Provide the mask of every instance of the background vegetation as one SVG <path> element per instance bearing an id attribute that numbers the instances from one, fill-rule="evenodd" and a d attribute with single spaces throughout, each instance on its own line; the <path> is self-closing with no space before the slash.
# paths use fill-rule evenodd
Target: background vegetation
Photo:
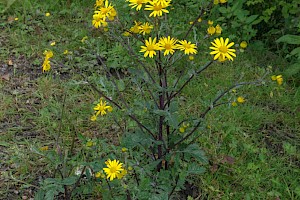
<path id="1" fill-rule="evenodd" d="M 94 100 L 98 98 L 98 94 L 90 88 L 79 73 L 84 72 L 92 80 L 97 80 L 100 86 L 104 84 L 105 73 L 97 64 L 95 54 L 99 53 L 108 58 L 107 62 L 120 72 L 126 73 L 126 69 L 130 66 L 130 59 L 122 56 L 122 49 L 117 45 L 112 45 L 111 41 L 102 32 L 92 28 L 91 17 L 94 1 L 28 1 L 1 1 L 0 42 L 0 160 L 0 199 L 28 199 L 33 197 L 45 178 L 54 177 L 53 165 L 37 154 L 37 149 L 47 147 L 52 150 L 55 146 L 56 134 L 59 130 L 67 147 L 71 145 L 73 135 L 79 133 L 92 139 L 96 138 L 119 144 L 118 127 L 107 125 L 104 120 L 100 125 L 90 121 Z M 300 102 L 299 73 L 296 69 L 293 73 L 284 75 L 284 84 L 279 88 L 275 82 L 260 88 L 245 87 L 237 90 L 237 95 L 246 94 L 246 103 L 235 107 L 221 107 L 214 110 L 207 118 L 207 128 L 201 132 L 198 141 L 208 156 L 209 162 L 206 173 L 198 177 L 191 177 L 185 194 L 181 194 L 181 198 L 191 197 L 201 199 L 300 199 L 299 145 L 300 141 Z M 204 76 L 199 77 L 186 88 L 180 99 L 186 111 L 181 114 L 197 113 L 202 106 L 203 96 L 198 94 L 204 94 L 208 99 L 212 99 L 221 86 L 231 85 L 231 81 L 241 76 L 245 79 L 253 79 L 265 68 L 272 66 L 273 74 L 282 74 L 291 65 L 298 62 L 296 54 L 285 58 L 300 43 L 274 43 L 283 35 L 297 35 L 299 31 L 299 9 L 295 9 L 299 4 L 296 0 L 288 2 L 279 0 L 273 1 L 230 1 L 223 7 L 214 7 L 215 15 L 205 17 L 219 22 L 228 36 L 238 43 L 245 39 L 250 46 L 238 55 L 236 60 L 223 64 L 218 64 L 206 71 Z M 180 9 L 173 13 L 174 24 L 178 26 L 188 26 L 199 9 L 202 1 L 179 0 L 173 3 Z M 55 54 L 52 77 L 42 74 L 43 50 L 53 48 Z M 101 198 L 101 191 L 97 190 L 77 198 Z M 80 151 L 85 148 L 86 142 L 77 137 L 74 148 Z M 116 2 L 119 15 L 124 16 L 127 4 Z M 202 58 L 200 53 L 193 61 L 188 62 L 202 63 Z M 66 111 L 64 121 L 60 117 L 63 104 Z M 124 84 L 124 90 L 132 90 L 131 86 Z M 132 91 L 127 98 L 134 99 L 135 95 Z M 176 23 L 180 15 L 182 25 Z M 56 45 L 51 48 L 50 43 L 55 41 Z M 70 54 L 62 54 L 67 49 Z M 52 15 L 44 17 L 47 12 Z M 82 41 L 85 36 L 89 37 Z"/>

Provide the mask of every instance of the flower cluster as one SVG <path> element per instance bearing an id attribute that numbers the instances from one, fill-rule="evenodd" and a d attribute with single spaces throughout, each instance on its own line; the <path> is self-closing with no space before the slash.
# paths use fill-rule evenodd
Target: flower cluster
<path id="1" fill-rule="evenodd" d="M 51 68 L 50 61 L 49 59 L 53 57 L 53 53 L 50 49 L 49 51 L 47 50 L 46 49 L 44 53 L 45 57 L 42 67 L 42 71 L 45 72 L 50 70 Z"/>
<path id="2" fill-rule="evenodd" d="M 119 162 L 121 161 L 115 160 L 111 161 L 110 159 L 105 162 L 105 163 L 107 167 L 105 168 L 103 168 L 103 170 L 106 174 L 108 179 L 111 181 L 116 178 L 120 179 L 124 177 L 127 173 L 127 170 L 122 167 L 123 163 Z M 100 174 L 99 174 L 100 176 L 102 175 Z M 97 173 L 96 175 L 98 175 Z"/>
<path id="3" fill-rule="evenodd" d="M 210 25 L 208 29 L 207 28 L 207 33 L 210 35 L 216 34 L 219 35 L 222 33 L 222 27 L 221 29 L 220 25 L 216 25 L 215 27 L 211 25 Z"/>
<path id="4" fill-rule="evenodd" d="M 181 127 L 179 128 L 179 132 L 182 133 L 184 133 L 186 129 L 191 125 L 188 123 L 183 122 Z"/>
<path id="5" fill-rule="evenodd" d="M 237 103 L 242 104 L 246 102 L 244 101 L 246 101 L 244 97 L 240 96 L 235 100 L 237 101 L 233 101 L 231 104 L 232 106 L 236 106 L 239 104 Z"/>
<path id="6" fill-rule="evenodd" d="M 274 75 L 270 77 L 272 78 L 271 79 L 274 81 L 278 81 L 277 82 L 278 85 L 282 85 L 283 81 L 283 79 L 282 75 L 276 75 L 278 76 Z"/>
<path id="7" fill-rule="evenodd" d="M 176 39 L 169 36 L 165 37 L 161 37 L 157 43 L 157 38 L 152 39 L 151 37 L 147 40 L 145 40 L 145 46 L 141 46 L 141 48 L 140 52 L 144 52 L 144 57 L 150 56 L 148 57 L 153 58 L 154 55 L 156 55 L 156 51 L 164 51 L 164 56 L 174 53 L 176 49 L 183 51 L 184 51 L 185 54 L 196 54 L 197 52 L 196 48 L 197 48 L 195 44 L 192 44 L 192 43 L 185 40 L 181 40 L 179 41 Z"/>
<path id="8" fill-rule="evenodd" d="M 214 60 L 218 60 L 217 59 L 221 62 L 223 62 L 228 59 L 231 60 L 233 60 L 233 57 L 236 57 L 236 54 L 233 52 L 237 51 L 234 49 L 230 49 L 234 44 L 234 42 L 229 43 L 229 38 L 226 38 L 224 42 L 224 40 L 222 36 L 221 38 L 216 38 L 213 43 L 212 41 L 211 44 L 214 46 L 209 48 L 213 50 L 213 51 L 209 54 L 214 55 Z"/>
<path id="9" fill-rule="evenodd" d="M 92 121 L 95 121 L 96 120 L 98 115 L 101 115 L 102 116 L 107 114 L 107 110 L 108 112 L 112 112 L 113 108 L 112 107 L 107 105 L 107 102 L 102 100 L 101 98 L 100 101 L 94 108 L 95 112 L 95 113 L 91 118 Z"/>
<path id="10" fill-rule="evenodd" d="M 92 22 L 93 26 L 97 28 L 102 27 L 104 27 L 107 31 L 108 21 L 113 21 L 117 14 L 116 10 L 114 8 L 108 0 L 96 0 L 95 9 Z"/>
<path id="11" fill-rule="evenodd" d="M 170 6 L 171 0 L 127 0 L 125 1 L 129 2 L 129 6 L 132 8 L 134 8 L 138 11 L 142 9 L 143 5 L 145 5 L 143 10 L 152 11 L 149 15 L 149 17 L 157 17 L 162 16 L 163 13 L 169 13 L 169 12 L 166 8 Z"/>

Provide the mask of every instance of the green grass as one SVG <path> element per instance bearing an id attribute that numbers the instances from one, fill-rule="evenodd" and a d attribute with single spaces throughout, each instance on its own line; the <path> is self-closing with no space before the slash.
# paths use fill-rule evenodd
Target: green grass
<path id="1" fill-rule="evenodd" d="M 80 133 L 86 136 L 110 139 L 111 135 L 118 135 L 118 129 L 110 127 L 109 120 L 96 124 L 90 122 L 93 104 L 100 97 L 82 79 L 78 71 L 86 73 L 90 80 L 99 80 L 99 76 L 106 76 L 97 65 L 93 53 L 105 50 L 109 47 L 101 33 L 93 31 L 90 24 L 92 5 L 83 8 L 79 0 L 71 5 L 72 11 L 65 5 L 59 5 L 58 1 L 52 4 L 24 1 L 15 3 L 1 19 L 1 31 L 0 42 L 5 45 L 0 51 L 1 64 L 10 75 L 10 81 L 0 80 L 0 137 L 0 171 L 0 195 L 6 199 L 19 199 L 23 196 L 32 197 L 41 180 L 50 176 L 53 166 L 35 154 L 31 147 L 39 148 L 47 145 L 53 149 L 59 131 L 65 144 L 70 147 L 72 135 Z M 197 139 L 210 158 L 206 173 L 197 179 L 195 184 L 199 185 L 199 199 L 277 199 L 300 199 L 300 193 L 300 153 L 300 123 L 300 89 L 285 81 L 280 90 L 274 82 L 263 86 L 240 87 L 231 97 L 244 96 L 247 102 L 236 107 L 225 105 L 216 108 L 208 115 L 204 130 L 196 133 L 202 135 Z M 286 63 L 283 59 L 269 52 L 258 55 L 250 48 L 231 63 L 213 65 L 188 85 L 180 98 L 184 114 L 200 114 L 203 109 L 218 93 L 241 78 L 248 81 L 255 80 L 269 64 L 274 68 L 274 74 L 279 74 Z M 55 54 L 53 74 L 48 75 L 40 73 L 44 49 L 53 49 Z M 73 52 L 72 60 L 61 53 L 67 49 Z M 19 21 L 6 22 L 9 16 L 19 17 Z M 89 36 L 88 42 L 82 44 L 80 40 L 85 36 Z M 128 92 L 128 99 L 136 98 L 133 92 Z M 7 66 L 7 61 L 11 59 L 15 66 Z M 52 47 L 48 44 L 52 41 L 56 41 L 56 46 Z M 44 16 L 45 12 L 51 12 L 49 19 Z M 194 61 L 200 63 L 201 57 Z M 78 142 L 77 147 L 83 145 Z"/>

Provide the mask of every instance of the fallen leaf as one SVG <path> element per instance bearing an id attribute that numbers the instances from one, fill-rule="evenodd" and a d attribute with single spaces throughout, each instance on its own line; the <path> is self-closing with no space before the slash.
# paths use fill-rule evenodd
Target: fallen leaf
<path id="1" fill-rule="evenodd" d="M 2 79 L 8 81 L 10 80 L 10 76 L 8 72 L 7 74 L 2 75 L 1 78 Z"/>
<path id="2" fill-rule="evenodd" d="M 13 65 L 13 64 L 12 60 L 8 60 L 7 64 L 11 66 Z"/>

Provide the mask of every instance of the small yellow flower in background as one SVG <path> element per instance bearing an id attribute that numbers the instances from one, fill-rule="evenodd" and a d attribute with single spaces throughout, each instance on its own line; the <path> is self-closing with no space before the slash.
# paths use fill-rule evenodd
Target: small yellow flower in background
<path id="1" fill-rule="evenodd" d="M 213 25 L 214 22 L 210 20 L 208 20 L 207 24 L 208 22 L 208 25 Z"/>
<path id="2" fill-rule="evenodd" d="M 50 148 L 48 146 L 44 146 L 39 149 L 42 151 L 46 151 Z"/>
<path id="3" fill-rule="evenodd" d="M 103 171 L 98 171 L 100 172 L 95 173 L 95 177 L 98 178 L 105 178 L 105 173 L 104 175 Z"/>
<path id="4" fill-rule="evenodd" d="M 122 168 L 123 163 L 120 163 L 120 161 L 116 160 L 111 161 L 110 159 L 105 162 L 105 163 L 107 166 L 107 168 L 103 168 L 103 169 L 107 176 L 107 180 L 108 179 L 111 181 L 116 178 L 117 178 L 118 174 L 123 173 L 121 172 L 125 169 Z"/>
<path id="5" fill-rule="evenodd" d="M 151 25 L 147 22 L 139 26 L 139 33 L 144 34 L 142 35 L 149 34 L 153 28 L 153 26 Z"/>
<path id="6" fill-rule="evenodd" d="M 222 27 L 221 29 L 220 25 L 217 25 L 215 28 L 216 31 L 214 32 L 217 34 L 221 34 L 222 32 Z"/>
<path id="7" fill-rule="evenodd" d="M 207 33 L 211 35 L 213 35 L 216 31 L 216 29 L 212 26 L 211 26 L 207 29 Z"/>
<path id="8" fill-rule="evenodd" d="M 122 35 L 126 37 L 132 36 L 131 35 L 131 33 L 127 31 L 125 31 Z"/>
<path id="9" fill-rule="evenodd" d="M 216 5 L 219 4 L 219 0 L 214 0 L 214 4 Z"/>
<path id="10" fill-rule="evenodd" d="M 203 21 L 202 20 L 200 17 L 198 20 L 199 23 Z"/>
<path id="11" fill-rule="evenodd" d="M 227 2 L 227 0 L 218 0 L 221 2 L 219 3 L 223 3 L 222 4 Z"/>
<path id="12" fill-rule="evenodd" d="M 116 175 L 118 179 L 122 179 L 127 173 L 127 170 L 125 169 L 120 172 L 122 173 L 119 173 Z"/>
<path id="13" fill-rule="evenodd" d="M 237 103 L 235 101 L 230 104 L 235 107 L 236 105 L 237 107 Z"/>
<path id="14" fill-rule="evenodd" d="M 95 7 L 96 10 L 98 7 L 102 7 L 104 4 L 104 0 L 96 0 Z"/>
<path id="15" fill-rule="evenodd" d="M 145 46 L 141 46 L 141 48 L 140 52 L 145 52 L 144 55 L 144 57 L 150 56 L 148 57 L 153 58 L 154 55 L 156 55 L 156 51 L 159 50 L 161 50 L 161 48 L 158 43 L 156 43 L 157 38 L 155 37 L 152 41 L 152 39 L 150 36 L 148 40 L 145 40 Z"/>
<path id="16" fill-rule="evenodd" d="M 89 140 L 88 142 L 87 140 L 86 147 L 90 147 L 94 146 L 94 142 L 91 140 Z"/>
<path id="17" fill-rule="evenodd" d="M 50 62 L 47 57 L 44 61 L 42 66 L 42 70 L 43 72 L 50 71 L 51 67 Z"/>
<path id="18" fill-rule="evenodd" d="M 98 116 L 94 115 L 92 116 L 91 116 L 90 120 L 92 121 L 96 121 L 97 117 Z"/>
<path id="19" fill-rule="evenodd" d="M 133 169 L 130 165 L 128 168 L 129 171 L 133 170 Z"/>
<path id="20" fill-rule="evenodd" d="M 127 152 L 129 150 L 127 148 L 123 147 L 122 146 L 122 150 L 121 148 L 122 152 Z"/>
<path id="21" fill-rule="evenodd" d="M 62 53 L 65 55 L 69 54 L 69 52 L 70 51 L 66 50 Z"/>
<path id="22" fill-rule="evenodd" d="M 140 32 L 140 25 L 143 23 L 141 22 L 134 21 L 135 25 L 132 27 L 130 29 L 131 32 L 136 34 Z"/>
<path id="23" fill-rule="evenodd" d="M 110 106 L 106 105 L 107 103 L 107 102 L 102 100 L 101 98 L 100 101 L 94 108 L 95 111 L 97 111 L 95 115 L 96 115 L 96 118 L 99 114 L 100 115 L 102 116 L 107 114 L 107 110 L 108 112 L 112 112 L 113 108 Z"/>
<path id="24" fill-rule="evenodd" d="M 164 56 L 171 54 L 173 54 L 175 52 L 177 39 L 173 38 L 172 39 L 169 35 L 168 37 L 164 37 L 160 38 L 159 42 L 158 42 L 160 46 L 164 52 Z"/>
<path id="25" fill-rule="evenodd" d="M 240 47 L 244 49 L 244 47 L 245 49 L 248 45 L 246 41 L 242 41 L 240 44 Z"/>
<path id="26" fill-rule="evenodd" d="M 109 29 L 106 27 L 103 29 L 105 32 L 108 32 Z"/>
<path id="27" fill-rule="evenodd" d="M 211 44 L 214 46 L 209 48 L 213 50 L 214 51 L 210 52 L 211 55 L 215 55 L 214 58 L 214 60 L 217 60 L 220 56 L 222 60 L 228 58 L 229 60 L 233 60 L 233 57 L 236 57 L 236 54 L 233 52 L 237 51 L 234 49 L 230 49 L 234 44 L 234 42 L 229 43 L 229 38 L 226 38 L 225 42 L 222 36 L 221 38 L 216 38 L 213 43 L 212 41 Z"/>
<path id="28" fill-rule="evenodd" d="M 51 15 L 48 11 L 46 14 L 45 12 L 45 16 L 48 17 Z"/>
<path id="29" fill-rule="evenodd" d="M 55 40 L 54 42 L 51 42 L 50 44 L 51 46 L 55 46 L 56 44 Z"/>
<path id="30" fill-rule="evenodd" d="M 282 75 L 276 75 L 278 76 L 274 75 L 270 77 L 272 78 L 271 79 L 274 81 L 278 81 L 277 82 L 278 85 L 282 85 L 283 83 L 283 79 Z"/>
<path id="31" fill-rule="evenodd" d="M 88 36 L 84 36 L 81 40 L 82 44 L 83 43 L 88 39 Z"/>
<path id="32" fill-rule="evenodd" d="M 244 97 L 239 96 L 237 99 L 237 102 L 242 104 L 243 103 L 246 101 Z"/>
<path id="33" fill-rule="evenodd" d="M 18 21 L 20 19 L 17 17 L 13 20 Z"/>
<path id="34" fill-rule="evenodd" d="M 186 40 L 182 40 L 177 42 L 181 43 L 176 45 L 178 46 L 176 48 L 182 51 L 184 51 L 184 53 L 188 55 L 191 54 L 196 54 L 197 52 L 196 47 L 197 49 L 196 44 L 192 44 L 191 42 L 187 42 Z"/>
<path id="35" fill-rule="evenodd" d="M 192 25 L 193 23 L 193 21 L 190 21 L 189 24 Z"/>
<path id="36" fill-rule="evenodd" d="M 126 0 L 130 2 L 129 6 L 132 8 L 136 8 L 137 12 L 138 11 L 142 8 L 143 4 L 147 3 L 148 0 Z"/>
<path id="37" fill-rule="evenodd" d="M 192 61 L 193 59 L 194 61 L 194 57 L 195 56 L 191 55 L 187 58 Z"/>
<path id="38" fill-rule="evenodd" d="M 149 16 L 150 17 L 162 16 L 163 13 L 169 13 L 169 12 L 166 8 L 170 5 L 170 1 L 163 1 L 159 0 L 155 0 L 153 1 L 149 1 L 147 2 L 151 5 L 146 5 L 145 11 L 146 10 L 152 11 Z"/>
<path id="39" fill-rule="evenodd" d="M 179 132 L 182 133 L 184 133 L 186 129 L 187 128 L 191 125 L 188 123 L 183 122 L 181 127 L 179 128 Z"/>

